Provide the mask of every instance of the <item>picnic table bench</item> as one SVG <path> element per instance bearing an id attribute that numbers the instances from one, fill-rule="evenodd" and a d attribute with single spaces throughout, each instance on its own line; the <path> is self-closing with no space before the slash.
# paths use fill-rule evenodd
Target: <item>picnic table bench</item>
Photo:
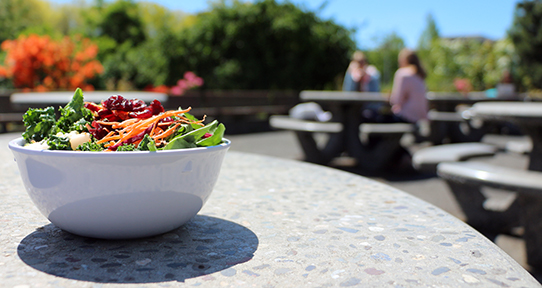
<path id="1" fill-rule="evenodd" d="M 473 117 L 487 121 L 491 121 L 517 124 L 530 138 L 532 145 L 529 155 L 529 161 L 528 170 L 515 169 L 507 167 L 492 166 L 488 164 L 464 162 L 442 163 L 437 166 L 437 172 L 439 176 L 446 180 L 467 216 L 469 223 L 476 228 L 498 231 L 507 230 L 515 225 L 520 224 L 524 230 L 523 236 L 527 250 L 527 262 L 538 271 L 542 271 L 542 224 L 540 220 L 542 216 L 542 134 L 540 129 L 542 125 L 542 103 L 515 102 L 483 102 L 475 103 L 469 111 Z M 508 208 L 495 213 L 486 211 L 484 206 L 485 198 L 480 192 L 480 187 L 490 187 L 502 189 L 517 193 L 516 198 Z"/>
<path id="2" fill-rule="evenodd" d="M 491 156 L 498 152 L 499 148 L 494 145 L 483 143 L 476 143 L 464 143 L 444 144 L 423 148 L 413 153 L 412 160 L 413 167 L 417 170 L 424 173 L 436 173 L 438 164 L 444 162 L 450 162 L 465 161 L 476 157 Z"/>
<path id="3" fill-rule="evenodd" d="M 327 164 L 335 157 L 346 155 L 356 159 L 358 167 L 366 170 L 377 171 L 382 170 L 392 164 L 394 157 L 398 157 L 398 154 L 407 152 L 401 146 L 400 140 L 405 133 L 412 133 L 416 129 L 414 124 L 402 123 L 364 123 L 360 116 L 363 106 L 372 103 L 387 103 L 386 94 L 370 92 L 315 91 L 302 91 L 299 98 L 303 101 L 313 101 L 322 105 L 326 110 L 330 110 L 333 116 L 329 123 L 315 120 L 299 119 L 285 115 L 274 115 L 270 117 L 270 124 L 271 128 L 294 131 L 304 152 L 306 161 L 321 164 Z M 327 142 L 322 145 L 317 144 L 314 133 L 324 133 L 329 136 Z"/>
<path id="4" fill-rule="evenodd" d="M 542 221 L 542 210 L 539 204 L 542 199 L 542 172 L 529 170 L 522 170 L 494 165 L 486 163 L 472 162 L 449 162 L 438 164 L 437 171 L 439 177 L 445 179 L 461 206 L 467 217 L 467 223 L 488 236 L 494 236 L 498 233 L 510 233 L 516 227 L 521 226 L 524 230 L 523 237 L 526 247 L 528 264 L 538 271 L 542 271 Z M 488 202 L 481 189 L 485 187 L 491 187 L 517 193 L 512 200 L 510 205 L 496 209 L 490 209 L 496 206 L 486 203 Z"/>
<path id="5" fill-rule="evenodd" d="M 402 136 L 406 133 L 410 133 L 414 131 L 414 125 L 405 123 L 391 123 L 387 124 L 371 123 L 362 123 L 359 127 L 359 136 L 363 145 L 364 152 L 362 151 L 353 155 L 362 158 L 358 165 L 369 170 L 382 170 L 389 164 L 394 155 L 393 151 L 397 151 L 401 145 L 400 142 Z M 336 134 L 343 133 L 344 126 L 338 122 L 323 122 L 298 119 L 285 115 L 272 115 L 269 120 L 270 126 L 276 129 L 281 129 L 294 131 L 305 154 L 305 161 L 320 164 L 327 164 L 335 155 L 328 152 L 330 148 L 320 148 L 313 134 L 318 133 Z"/>

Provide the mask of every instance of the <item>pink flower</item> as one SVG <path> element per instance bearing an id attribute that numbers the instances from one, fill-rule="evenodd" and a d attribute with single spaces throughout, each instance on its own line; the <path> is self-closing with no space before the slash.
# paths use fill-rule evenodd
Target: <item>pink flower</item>
<path id="1" fill-rule="evenodd" d="M 197 77 L 193 80 L 194 86 L 198 86 L 198 87 L 203 85 L 204 83 L 203 79 L 199 77 Z"/>
<path id="2" fill-rule="evenodd" d="M 189 88 L 188 82 L 186 80 L 182 79 L 177 82 L 177 86 L 181 88 L 181 89 L 185 89 Z"/>
<path id="3" fill-rule="evenodd" d="M 202 78 L 198 77 L 194 72 L 188 71 L 184 73 L 184 78 L 177 81 L 177 85 L 172 87 L 171 90 L 171 94 L 180 96 L 184 94 L 186 90 L 196 87 L 202 86 L 204 82 Z"/>
<path id="4" fill-rule="evenodd" d="M 174 96 L 175 95 L 179 96 L 184 94 L 185 90 L 178 86 L 175 86 L 171 88 L 171 92 Z"/>
<path id="5" fill-rule="evenodd" d="M 196 74 L 190 71 L 188 71 L 184 73 L 184 78 L 190 81 L 196 78 L 198 77 L 195 75 Z"/>

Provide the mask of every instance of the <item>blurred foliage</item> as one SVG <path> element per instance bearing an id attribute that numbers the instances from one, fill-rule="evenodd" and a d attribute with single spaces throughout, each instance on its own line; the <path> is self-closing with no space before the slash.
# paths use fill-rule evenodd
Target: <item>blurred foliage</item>
<path id="1" fill-rule="evenodd" d="M 398 54 L 405 47 L 404 40 L 394 32 L 386 35 L 381 39 L 376 49 L 368 51 L 365 53 L 369 63 L 375 66 L 381 73 L 381 85 L 383 90 L 390 90 L 385 87 L 391 88 L 395 71 L 398 69 Z"/>
<path id="2" fill-rule="evenodd" d="M 468 79 L 473 89 L 479 91 L 493 88 L 501 79 L 505 71 L 512 71 L 514 66 L 515 52 L 513 43 L 507 38 L 496 41 L 465 37 L 453 38 L 444 38 L 440 37 L 438 28 L 432 15 L 428 15 L 426 27 L 422 33 L 418 43 L 417 53 L 421 60 L 423 66 L 427 73 L 426 84 L 429 91 L 456 91 L 454 83 L 456 79 Z M 400 36 L 392 32 L 382 38 L 377 48 L 366 52 L 369 62 L 377 67 L 382 74 L 382 86 L 384 91 L 390 90 L 395 72 L 398 68 L 398 55 L 401 49 L 405 47 L 404 42 Z"/>
<path id="3" fill-rule="evenodd" d="M 433 44 L 427 59 L 434 65 L 428 78 L 428 85 L 430 90 L 434 90 L 438 87 L 444 88 L 449 91 L 452 86 L 444 86 L 453 84 L 454 78 L 464 78 L 469 79 L 473 89 L 479 91 L 488 89 L 494 87 L 501 79 L 505 70 L 511 70 L 513 48 L 509 40 L 505 39 L 495 42 L 486 40 L 455 38 L 457 39 L 438 39 Z"/>
<path id="4" fill-rule="evenodd" d="M 2 0 L 0 3 L 0 43 L 9 39 L 15 39 L 26 30 L 30 28 L 44 26 L 45 23 L 51 23 L 49 18 L 46 16 L 52 14 L 48 3 L 38 0 Z"/>
<path id="5" fill-rule="evenodd" d="M 524 1 L 517 4 L 514 14 L 514 20 L 512 26 L 508 32 L 508 35 L 514 45 L 518 59 L 517 71 L 515 71 L 520 77 L 522 84 L 529 89 L 542 89 L 542 1 Z"/>
<path id="6" fill-rule="evenodd" d="M 257 0 L 252 3 L 238 0 L 210 0 L 207 11 L 194 15 L 169 10 L 157 4 L 132 0 L 74 0 L 71 4 L 53 5 L 45 0 L 0 0 L 0 42 L 29 34 L 49 35 L 52 41 L 79 34 L 91 39 L 100 49 L 96 57 L 104 66 L 104 73 L 88 82 L 98 89 L 141 89 L 176 84 L 186 71 L 192 71 L 205 80 L 205 89 L 339 89 L 351 54 L 357 48 L 353 40 L 353 30 L 341 26 L 330 20 L 321 19 L 318 14 L 285 1 Z M 469 80 L 474 90 L 482 90 L 495 87 L 506 70 L 511 71 L 519 88 L 542 89 L 542 20 L 542 1 L 522 1 L 517 5 L 514 21 L 507 38 L 496 41 L 464 38 L 441 38 L 435 18 L 427 14 L 426 26 L 419 39 L 417 51 L 428 74 L 426 81 L 429 91 L 455 91 L 454 81 L 459 78 Z M 397 56 L 405 44 L 401 36 L 393 32 L 378 37 L 376 48 L 365 52 L 369 61 L 380 70 L 383 90 L 391 88 L 394 73 L 398 67 Z M 0 77 L 0 87 L 12 86 Z M 6 57 L 6 52 L 0 52 L 0 64 Z"/>
<path id="7" fill-rule="evenodd" d="M 54 38 L 79 33 L 93 40 L 99 47 L 98 60 L 103 64 L 104 73 L 90 83 L 98 89 L 142 89 L 149 86 L 174 85 L 188 71 L 193 71 L 204 79 L 206 88 L 213 89 L 337 89 L 336 79 L 341 78 L 348 64 L 350 54 L 356 49 L 352 36 L 353 32 L 329 20 L 322 20 L 313 12 L 303 10 L 290 2 L 278 3 L 274 0 L 265 0 L 248 3 L 234 0 L 210 2 L 210 10 L 196 15 L 187 15 L 180 12 L 172 12 L 159 5 L 147 2 L 135 2 L 131 0 L 118 0 L 112 1 L 94 0 L 90 5 L 83 1 L 75 5 L 63 5 L 46 10 L 58 20 L 48 22 L 41 13 L 32 8 L 38 0 L 6 0 L 17 17 L 4 20 L 14 29 L 6 30 L 4 39 L 11 39 L 29 29 L 35 34 L 50 35 Z"/>
<path id="8" fill-rule="evenodd" d="M 290 3 L 279 4 L 273 0 L 263 0 L 251 4 L 238 1 L 224 2 L 216 2 L 209 11 L 198 15 L 194 24 L 180 33 L 163 37 L 161 47 L 168 49 L 162 53 L 169 56 L 169 74 L 167 83 L 177 80 L 176 74 L 188 70 L 194 71 L 206 80 L 206 88 L 215 89 L 335 89 L 334 78 L 343 73 L 348 64 L 350 54 L 355 48 L 350 31 L 332 22 L 319 19 L 314 13 L 304 11 Z"/>

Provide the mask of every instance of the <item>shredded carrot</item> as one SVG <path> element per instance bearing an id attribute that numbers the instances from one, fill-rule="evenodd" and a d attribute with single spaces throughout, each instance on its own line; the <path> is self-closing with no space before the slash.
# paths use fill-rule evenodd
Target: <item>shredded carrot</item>
<path id="1" fill-rule="evenodd" d="M 120 122 L 116 122 L 100 121 L 94 121 L 97 123 L 103 125 L 111 125 L 120 124 Z"/>
<path id="2" fill-rule="evenodd" d="M 97 145 L 98 144 L 104 143 L 111 140 L 117 140 L 115 139 L 119 136 L 118 135 L 114 135 L 115 133 L 115 131 L 112 131 L 110 132 L 100 140 L 96 141 Z"/>
<path id="3" fill-rule="evenodd" d="M 178 123 L 168 129 L 164 132 L 160 134 L 153 137 L 152 138 L 156 141 L 158 139 L 162 139 L 167 137 L 171 135 L 176 131 L 177 127 L 181 125 L 182 124 Z"/>
<path id="4" fill-rule="evenodd" d="M 180 125 L 184 123 L 191 124 L 197 124 L 203 126 L 204 116 L 203 120 L 193 121 L 181 115 L 188 112 L 192 109 L 190 108 L 183 110 L 175 110 L 167 111 L 157 115 L 152 116 L 146 119 L 132 118 L 119 122 L 95 121 L 100 124 L 110 126 L 113 130 L 104 137 L 96 142 L 99 144 L 107 143 L 103 145 L 107 148 L 112 147 L 112 148 L 106 150 L 113 150 L 118 146 L 124 143 L 132 141 L 137 147 L 141 141 L 141 139 L 134 141 L 130 139 L 144 132 L 153 138 L 157 146 L 161 145 L 165 142 L 163 139 L 175 133 L 175 132 Z M 176 116 L 172 121 L 158 123 L 163 119 Z"/>
<path id="5" fill-rule="evenodd" d="M 158 126 L 149 134 L 152 136 L 157 135 L 155 134 L 160 134 L 164 132 L 164 128 L 163 130 L 162 128 Z"/>
<path id="6" fill-rule="evenodd" d="M 132 118 L 125 120 L 119 124 L 115 124 L 111 127 L 115 129 L 120 128 L 124 128 L 128 126 L 138 122 L 141 121 L 140 119 L 136 118 Z"/>

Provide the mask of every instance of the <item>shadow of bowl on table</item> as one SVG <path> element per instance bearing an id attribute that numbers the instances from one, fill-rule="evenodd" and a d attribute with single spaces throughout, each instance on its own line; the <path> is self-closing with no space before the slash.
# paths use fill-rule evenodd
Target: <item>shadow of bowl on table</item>
<path id="1" fill-rule="evenodd" d="M 150 283 L 172 281 L 183 282 L 187 279 L 205 275 L 220 271 L 226 276 L 235 275 L 234 265 L 249 261 L 258 247 L 258 238 L 253 232 L 245 227 L 227 220 L 197 214 L 193 219 L 180 228 L 158 236 L 132 240 L 105 240 L 78 236 L 64 231 L 51 224 L 39 228 L 21 241 L 18 246 L 18 255 L 23 262 L 37 270 L 63 278 L 102 283 Z"/>

